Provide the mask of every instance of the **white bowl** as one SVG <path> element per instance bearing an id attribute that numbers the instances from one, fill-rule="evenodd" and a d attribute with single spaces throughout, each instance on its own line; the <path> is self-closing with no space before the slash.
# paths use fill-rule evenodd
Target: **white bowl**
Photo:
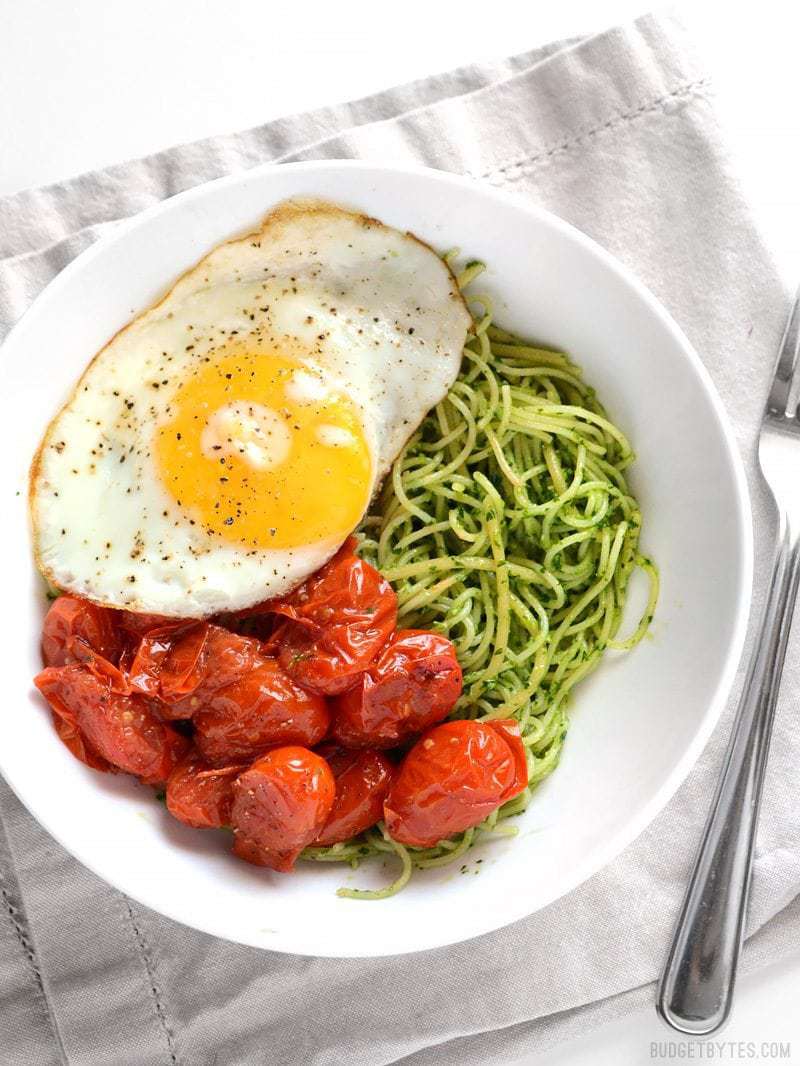
<path id="1" fill-rule="evenodd" d="M 146 211 L 82 254 L 46 289 L 8 339 L 2 353 L 2 486 L 5 572 L 4 705 L 0 720 L 0 768 L 18 795 L 49 832 L 89 868 L 142 903 L 174 919 L 221 937 L 272 950 L 326 956 L 375 956 L 427 949 L 476 936 L 522 918 L 555 900 L 598 871 L 637 836 L 666 803 L 692 767 L 721 712 L 741 653 L 753 567 L 749 510 L 743 472 L 723 410 L 705 369 L 681 332 L 656 300 L 610 255 L 563 221 L 495 190 L 432 170 L 327 161 L 259 168 L 191 190 Z M 303 864 L 290 876 L 248 866 L 227 854 L 225 834 L 191 830 L 170 819 L 149 790 L 127 778 L 93 773 L 73 759 L 59 741 L 30 680 L 39 668 L 39 626 L 46 606 L 31 560 L 25 500 L 28 465 L 44 427 L 93 353 L 117 330 L 216 243 L 253 225 L 278 201 L 297 194 L 320 196 L 369 213 L 445 249 L 456 245 L 489 265 L 480 287 L 493 295 L 500 324 L 571 352 L 638 453 L 631 480 L 644 512 L 643 545 L 661 567 L 663 586 L 652 635 L 627 656 L 612 656 L 578 689 L 561 765 L 537 792 L 515 839 L 487 842 L 469 858 L 481 876 L 459 876 L 459 866 L 415 874 L 408 889 L 386 902 L 365 902 L 336 898 L 338 885 L 375 885 L 392 871 Z M 642 581 L 632 589 L 631 617 L 642 603 Z"/>

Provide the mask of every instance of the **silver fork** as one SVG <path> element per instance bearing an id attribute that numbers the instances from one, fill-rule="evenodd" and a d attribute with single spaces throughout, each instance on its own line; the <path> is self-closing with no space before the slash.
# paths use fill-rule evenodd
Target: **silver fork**
<path id="1" fill-rule="evenodd" d="M 724 1024 L 730 1012 L 748 902 L 754 841 L 770 738 L 800 574 L 800 411 L 788 413 L 800 339 L 800 295 L 798 291 L 785 331 L 761 427 L 758 451 L 761 472 L 771 492 L 778 519 L 778 544 L 765 608 L 718 786 L 658 990 L 657 1009 L 662 1018 L 677 1031 L 693 1035 L 708 1035 Z"/>

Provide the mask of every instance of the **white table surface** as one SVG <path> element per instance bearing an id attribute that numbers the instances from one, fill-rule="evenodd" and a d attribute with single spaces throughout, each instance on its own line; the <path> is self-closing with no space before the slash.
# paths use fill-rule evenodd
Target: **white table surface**
<path id="1" fill-rule="evenodd" d="M 409 0 L 396 4 L 357 0 L 279 4 L 253 0 L 0 0 L 0 195 L 157 150 L 173 143 L 256 125 L 281 115 L 365 95 L 393 84 L 466 63 L 521 51 L 552 39 L 601 29 L 647 10 L 646 0 L 560 0 L 555 5 L 517 0 L 461 0 L 459 4 Z M 736 5 L 687 0 L 680 8 L 708 54 L 747 190 L 788 283 L 800 281 L 799 82 L 797 55 L 800 17 L 791 1 Z M 740 982 L 734 1019 L 717 1039 L 727 1043 L 713 1054 L 713 1061 L 771 1062 L 777 1049 L 762 1050 L 762 1042 L 791 1043 L 789 1054 L 775 1060 L 800 1064 L 800 944 L 796 956 Z M 557 1051 L 507 1061 L 509 1066 L 621 1066 L 711 1059 L 713 1051 L 676 1038 L 649 1009 L 562 1045 Z M 673 1047 L 651 1047 L 653 1041 L 673 1041 Z"/>

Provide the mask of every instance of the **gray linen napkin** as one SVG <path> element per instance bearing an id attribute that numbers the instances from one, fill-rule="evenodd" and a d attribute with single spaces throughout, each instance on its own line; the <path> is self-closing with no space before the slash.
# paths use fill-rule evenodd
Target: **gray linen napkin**
<path id="1" fill-rule="evenodd" d="M 730 723 L 730 710 L 686 784 L 654 824 L 608 868 L 562 900 L 507 929 L 455 947 L 397 959 L 331 960 L 287 956 L 236 946 L 184 928 L 130 901 L 95 878 L 48 837 L 2 784 L 0 798 L 6 840 L 0 842 L 0 1044 L 8 1063 L 161 1064 L 341 1063 L 456 1064 L 506 1062 L 517 1052 L 542 1048 L 649 1000 L 716 778 Z M 756 607 L 760 606 L 772 534 L 768 507 L 754 471 L 753 448 L 759 413 L 788 300 L 737 187 L 710 99 L 710 84 L 681 27 L 672 18 L 647 16 L 629 26 L 485 66 L 469 67 L 358 102 L 276 122 L 248 132 L 185 146 L 0 201 L 0 325 L 8 327 L 60 268 L 122 218 L 196 183 L 268 160 L 350 157 L 420 162 L 504 186 L 566 217 L 627 263 L 664 302 L 698 348 L 731 414 L 749 472 L 758 534 Z M 790 651 L 765 798 L 745 967 L 764 965 L 796 945 L 800 922 L 800 833 L 792 784 L 800 757 L 800 736 L 793 727 L 798 707 L 798 640 Z"/>

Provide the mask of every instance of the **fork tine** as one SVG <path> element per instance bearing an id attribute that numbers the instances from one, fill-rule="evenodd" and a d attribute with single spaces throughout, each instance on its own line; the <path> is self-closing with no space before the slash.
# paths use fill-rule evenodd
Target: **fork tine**
<path id="1" fill-rule="evenodd" d="M 800 341 L 800 288 L 796 295 L 786 326 L 781 344 L 766 408 L 767 414 L 784 418 L 787 414 L 789 398 L 797 364 L 798 348 Z"/>

